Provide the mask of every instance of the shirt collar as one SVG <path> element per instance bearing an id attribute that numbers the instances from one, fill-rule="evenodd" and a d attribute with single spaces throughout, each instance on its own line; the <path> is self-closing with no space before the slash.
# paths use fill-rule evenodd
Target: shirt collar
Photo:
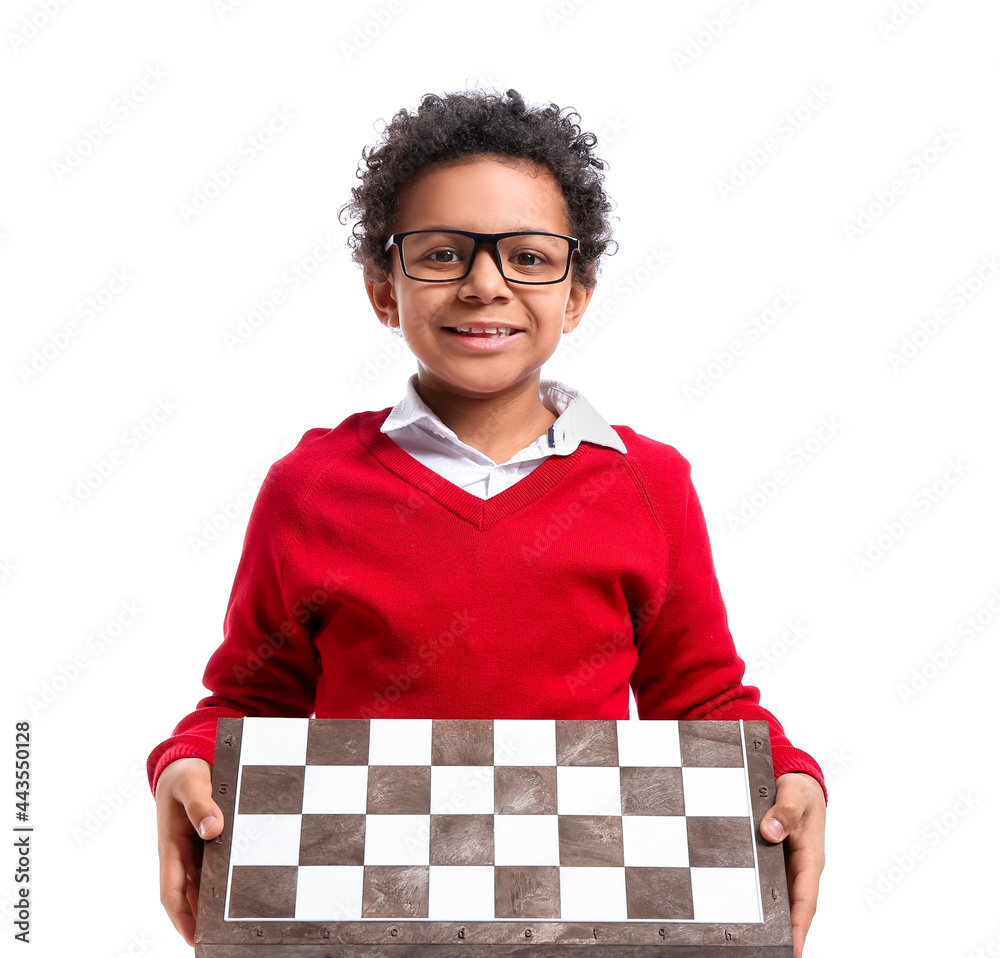
<path id="1" fill-rule="evenodd" d="M 540 380 L 539 395 L 545 406 L 557 414 L 558 418 L 546 435 L 541 436 L 529 449 L 537 448 L 540 454 L 568 455 L 575 451 L 581 442 L 586 441 L 614 449 L 623 454 L 627 452 L 626 446 L 618 434 L 583 396 L 580 392 L 556 380 Z M 388 434 L 411 425 L 416 425 L 435 435 L 465 446 L 458 438 L 421 399 L 416 390 L 417 377 L 415 373 L 407 381 L 404 397 L 392 409 L 380 428 L 381 432 Z"/>

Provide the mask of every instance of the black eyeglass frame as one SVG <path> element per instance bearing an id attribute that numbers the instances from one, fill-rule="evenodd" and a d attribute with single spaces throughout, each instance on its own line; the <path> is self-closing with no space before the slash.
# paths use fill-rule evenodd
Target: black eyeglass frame
<path id="1" fill-rule="evenodd" d="M 494 260 L 502 277 L 511 282 L 527 285 L 552 285 L 565 281 L 572 266 L 574 255 L 580 251 L 580 240 L 576 237 L 536 230 L 515 231 L 496 233 L 483 233 L 454 229 L 425 229 L 393 233 L 388 239 L 384 247 L 385 252 L 395 245 L 399 251 L 399 257 L 402 270 L 406 277 L 418 282 L 439 283 L 456 282 L 466 278 L 470 274 L 480 247 L 485 244 L 492 248 Z M 456 276 L 446 279 L 431 279 L 413 276 L 407 270 L 402 252 L 402 242 L 406 236 L 423 233 L 449 233 L 473 238 L 476 244 L 465 271 L 461 276 Z M 506 238 L 525 235 L 540 235 L 557 237 L 567 240 L 569 246 L 565 271 L 559 279 L 542 281 L 519 279 L 508 276 L 504 271 L 498 247 L 499 241 Z"/>

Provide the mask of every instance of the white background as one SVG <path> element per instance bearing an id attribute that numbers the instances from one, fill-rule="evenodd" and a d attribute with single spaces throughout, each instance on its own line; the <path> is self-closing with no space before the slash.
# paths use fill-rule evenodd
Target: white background
<path id="1" fill-rule="evenodd" d="M 632 0 L 462 5 L 400 0 L 357 7 L 317 2 L 48 3 L 3 4 L 0 218 L 3 471 L 0 608 L 8 653 L 3 695 L 11 768 L 14 720 L 33 722 L 33 952 L 172 957 L 188 952 L 159 907 L 153 807 L 142 768 L 147 753 L 201 697 L 200 674 L 217 641 L 249 509 L 264 470 L 312 426 L 334 426 L 353 411 L 393 405 L 414 365 L 374 319 L 336 217 L 379 120 L 431 93 L 481 84 L 576 108 L 609 162 L 620 252 L 606 263 L 590 317 L 545 371 L 581 389 L 606 418 L 676 446 L 693 464 L 735 638 L 766 704 L 826 769 L 830 794 L 827 868 L 807 954 L 999 955 L 995 703 L 998 508 L 997 396 L 998 212 L 998 8 L 987 0 L 681 3 L 659 12 Z M 741 330 L 785 289 L 795 302 L 755 342 Z M 289 295 L 235 347 L 225 340 L 274 289 Z M 11 941 L 12 851 L 0 857 L 0 935 Z M 247 145 L 278 110 L 292 117 L 261 151 Z M 294 266 L 318 268 L 293 292 L 281 276 Z M 210 185 L 230 160 L 240 169 L 223 190 Z M 205 546 L 195 541 L 212 522 L 227 527 Z M 321 263 L 306 259 L 322 239 L 334 249 Z M 1 818 L 13 827 L 12 785 Z M 86 299 L 104 300 L 88 323 Z M 912 359 L 893 363 L 906 340 Z"/>

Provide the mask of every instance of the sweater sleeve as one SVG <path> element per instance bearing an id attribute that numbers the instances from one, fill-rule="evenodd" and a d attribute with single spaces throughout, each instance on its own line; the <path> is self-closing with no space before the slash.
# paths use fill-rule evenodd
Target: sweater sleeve
<path id="1" fill-rule="evenodd" d="M 175 728 L 172 736 L 154 748 L 147 761 L 148 780 L 154 793 L 159 775 L 170 762 L 187 757 L 200 757 L 212 764 L 214 757 L 217 720 L 222 717 L 255 716 L 307 717 L 313 712 L 319 667 L 308 624 L 308 607 L 289 584 L 285 561 L 295 533 L 299 509 L 308 485 L 308 477 L 286 457 L 271 466 L 252 509 L 223 625 L 223 642 L 209 660 L 202 682 L 210 693 Z"/>
<path id="2" fill-rule="evenodd" d="M 672 448 L 672 479 L 669 483 L 643 481 L 666 534 L 669 560 L 663 601 L 650 621 L 637 623 L 638 661 L 631 680 L 640 718 L 742 720 L 766 720 L 769 724 L 775 775 L 802 771 L 816 778 L 826 793 L 822 771 L 813 757 L 793 746 L 776 717 L 759 705 L 759 689 L 743 685 L 744 663 L 736 653 L 714 567 L 704 514 L 690 478 L 690 464 Z"/>

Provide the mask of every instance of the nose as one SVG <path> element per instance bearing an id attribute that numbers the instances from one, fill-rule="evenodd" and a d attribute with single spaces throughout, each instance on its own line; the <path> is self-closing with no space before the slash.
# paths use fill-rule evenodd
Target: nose
<path id="1" fill-rule="evenodd" d="M 510 289 L 501 273 L 496 251 L 488 244 L 481 244 L 474 254 L 471 270 L 462 282 L 461 294 L 490 300 L 510 296 Z"/>

